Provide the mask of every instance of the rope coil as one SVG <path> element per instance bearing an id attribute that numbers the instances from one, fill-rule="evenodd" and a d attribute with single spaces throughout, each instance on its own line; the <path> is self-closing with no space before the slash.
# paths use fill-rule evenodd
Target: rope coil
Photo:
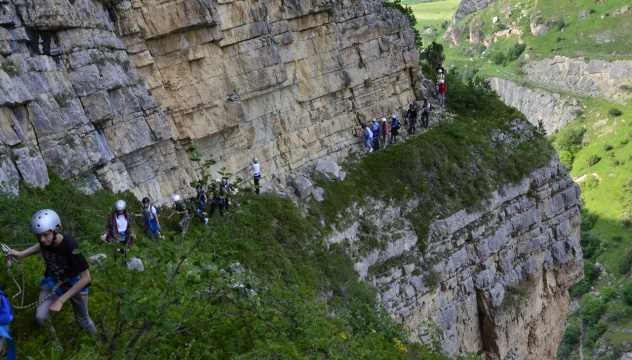
<path id="1" fill-rule="evenodd" d="M 24 305 L 25 290 L 25 279 L 23 269 L 20 260 L 13 256 L 9 256 L 6 263 L 7 269 L 7 274 L 11 276 L 11 265 L 15 262 L 21 277 L 22 281 L 22 286 L 20 286 L 18 282 L 14 276 L 11 277 L 13 281 L 18 289 L 17 293 L 10 298 L 14 299 L 21 294 L 21 301 L 19 306 L 12 304 L 12 308 L 21 310 L 39 306 L 41 304 L 56 294 L 56 291 L 66 280 L 60 279 L 52 290 L 50 294 L 39 300 L 31 304 Z M 0 247 L 2 251 L 6 254 L 11 250 L 7 245 L 1 243 Z"/>

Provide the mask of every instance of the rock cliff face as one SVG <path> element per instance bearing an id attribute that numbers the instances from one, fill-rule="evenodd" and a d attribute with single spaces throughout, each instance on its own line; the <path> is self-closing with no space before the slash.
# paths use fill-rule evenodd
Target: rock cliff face
<path id="1" fill-rule="evenodd" d="M 404 16 L 378 2 L 353 0 L 335 2 L 322 0 L 160 1 L 142 0 L 115 2 L 41 0 L 36 3 L 13 0 L 5 1 L 0 12 L 0 53 L 3 67 L 0 75 L 0 178 L 5 190 L 16 193 L 18 176 L 39 187 L 47 182 L 46 163 L 60 176 L 79 180 L 88 192 L 103 187 L 113 191 L 130 189 L 137 195 L 165 202 L 170 194 L 189 190 L 188 182 L 197 178 L 197 170 L 184 151 L 192 145 L 204 153 L 213 153 L 220 166 L 242 177 L 251 158 L 258 155 L 265 176 L 296 168 L 321 157 L 340 154 L 359 140 L 354 131 L 362 118 L 389 114 L 420 95 L 422 79 L 412 33 Z"/>
<path id="2" fill-rule="evenodd" d="M 552 134 L 557 130 L 561 129 L 578 116 L 582 110 L 575 98 L 554 93 L 539 89 L 532 89 L 520 86 L 510 81 L 499 78 L 494 77 L 489 78 L 491 87 L 500 97 L 500 99 L 508 105 L 516 108 L 526 116 L 530 123 L 537 127 L 541 120 L 548 135 Z"/>
<path id="3" fill-rule="evenodd" d="M 557 88 L 561 90 L 573 92 L 578 94 L 594 96 L 601 96 L 618 99 L 626 99 L 632 97 L 632 90 L 622 90 L 622 86 L 632 87 L 632 61 L 628 60 L 613 61 L 593 60 L 586 62 L 582 59 L 578 59 L 561 56 L 557 56 L 553 58 L 529 63 L 523 69 L 529 80 Z"/>
<path id="4" fill-rule="evenodd" d="M 548 165 L 535 171 L 519 183 L 500 189 L 480 208 L 462 210 L 444 219 L 436 219 L 431 225 L 427 239 L 418 239 L 403 210 L 378 202 L 373 208 L 353 210 L 357 220 L 354 224 L 331 236 L 329 242 L 350 242 L 353 250 L 355 240 L 363 236 L 361 223 L 365 212 L 371 213 L 371 218 L 383 232 L 376 235 L 390 238 L 385 245 L 367 252 L 357 251 L 355 267 L 361 278 L 374 284 L 381 290 L 379 297 L 393 317 L 412 330 L 412 340 L 427 341 L 426 332 L 430 321 L 443 331 L 442 344 L 446 354 L 452 356 L 474 351 L 484 353 L 487 359 L 554 359 L 565 328 L 565 318 L 569 304 L 568 288 L 583 277 L 582 254 L 579 244 L 580 190 L 556 157 Z M 420 251 L 420 242 L 427 242 L 427 251 Z"/>

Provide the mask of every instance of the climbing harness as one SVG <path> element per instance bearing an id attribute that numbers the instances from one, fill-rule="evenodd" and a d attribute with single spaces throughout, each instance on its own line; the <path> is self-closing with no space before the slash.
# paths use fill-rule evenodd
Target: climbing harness
<path id="1" fill-rule="evenodd" d="M 14 276 L 11 277 L 18 289 L 17 293 L 10 298 L 13 299 L 22 294 L 21 299 L 20 306 L 12 305 L 13 309 L 26 309 L 38 306 L 46 301 L 56 294 L 57 289 L 67 280 L 61 278 L 55 285 L 52 290 L 50 294 L 38 301 L 28 305 L 24 305 L 25 287 L 25 279 L 23 269 L 20 260 L 12 256 L 7 258 L 7 274 L 11 276 L 11 264 L 15 262 L 21 277 L 22 283 L 21 287 L 18 282 Z M 11 250 L 6 244 L 0 244 L 1 250 L 6 254 Z"/>

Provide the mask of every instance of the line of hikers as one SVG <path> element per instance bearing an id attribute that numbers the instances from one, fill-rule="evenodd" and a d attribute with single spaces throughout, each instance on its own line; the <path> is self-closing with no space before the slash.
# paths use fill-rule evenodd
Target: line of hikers
<path id="1" fill-rule="evenodd" d="M 379 121 L 374 117 L 370 123 L 361 125 L 364 138 L 363 143 L 366 149 L 369 153 L 379 149 L 381 143 L 383 148 L 390 144 L 396 144 L 399 137 L 399 131 L 402 125 L 394 113 L 391 117 L 391 123 L 389 124 L 385 117 Z M 404 119 L 408 121 L 409 126 L 407 131 L 409 135 L 415 134 L 420 109 L 421 111 L 421 126 L 428 127 L 430 113 L 434 108 L 428 99 L 424 97 L 421 109 L 413 103 L 410 104 Z M 390 134 L 390 143 L 389 141 Z"/>

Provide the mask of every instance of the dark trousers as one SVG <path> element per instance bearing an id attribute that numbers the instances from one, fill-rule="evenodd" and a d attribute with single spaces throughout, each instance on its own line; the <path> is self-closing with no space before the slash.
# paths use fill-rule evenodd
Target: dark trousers
<path id="1" fill-rule="evenodd" d="M 259 186 L 260 175 L 255 175 L 254 178 L 254 183 L 255 187 Z M 255 191 L 256 194 L 258 194 L 260 193 L 260 189 L 258 188 L 256 188 Z"/>
<path id="2" fill-rule="evenodd" d="M 230 198 L 228 197 L 226 197 L 224 201 L 224 207 L 225 211 L 228 211 L 229 207 L 229 202 Z"/>
<path id="3" fill-rule="evenodd" d="M 429 112 L 427 111 L 423 111 L 421 115 L 421 124 L 422 126 L 427 128 L 428 127 L 429 117 Z"/>
<path id="4" fill-rule="evenodd" d="M 219 207 L 219 210 L 220 216 L 224 216 L 224 201 L 221 199 L 213 199 L 211 202 L 211 208 L 210 212 L 209 217 L 212 217 L 214 213 L 215 209 Z"/>
<path id="5" fill-rule="evenodd" d="M 378 136 L 374 136 L 373 139 L 373 150 L 378 150 L 379 148 L 379 134 Z"/>
<path id="6" fill-rule="evenodd" d="M 410 120 L 410 126 L 409 124 L 408 134 L 414 134 L 416 130 L 416 126 L 417 118 L 414 118 Z"/>

